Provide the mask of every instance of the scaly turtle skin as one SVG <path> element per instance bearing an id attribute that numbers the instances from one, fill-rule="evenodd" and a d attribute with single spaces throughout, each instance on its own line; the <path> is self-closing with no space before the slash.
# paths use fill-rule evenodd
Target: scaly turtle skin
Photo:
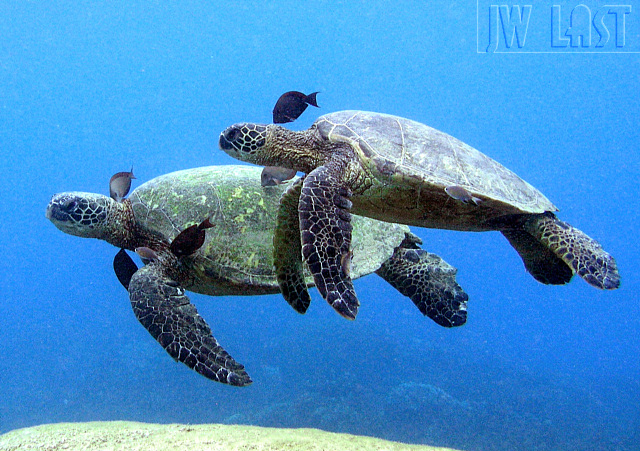
<path id="1" fill-rule="evenodd" d="M 135 189 L 129 198 L 119 202 L 99 194 L 76 192 L 62 193 L 52 197 L 45 214 L 62 232 L 78 236 L 102 239 L 121 249 L 114 261 L 114 268 L 119 279 L 128 290 L 135 316 L 171 356 L 212 380 L 240 386 L 252 383 L 247 373 L 215 340 L 209 327 L 185 294 L 185 290 L 210 295 L 253 295 L 272 294 L 280 291 L 273 265 L 273 239 L 280 198 L 287 185 L 261 187 L 259 168 L 244 166 L 215 166 L 176 172 L 156 178 Z M 349 271 L 353 278 L 376 272 L 399 291 L 412 299 L 421 312 L 445 327 L 459 326 L 466 321 L 466 306 L 468 297 L 455 281 L 456 270 L 438 257 L 419 248 L 420 240 L 408 231 L 408 227 L 358 217 L 354 219 L 354 257 Z M 205 244 L 191 255 L 177 256 L 169 247 L 180 232 L 207 219 L 214 225 L 206 231 Z M 310 300 L 302 297 L 313 280 L 307 269 L 301 280 L 295 279 L 291 286 L 297 295 L 289 300 L 296 311 L 305 312 Z M 153 255 L 152 261 L 139 270 L 123 249 L 133 250 L 137 248 L 147 248 L 145 255 Z"/>
<path id="2" fill-rule="evenodd" d="M 234 125 L 221 132 L 219 147 L 232 157 L 256 164 L 289 168 L 306 173 L 300 194 L 298 215 L 303 256 L 312 270 L 317 287 L 331 305 L 347 317 L 355 317 L 358 302 L 349 277 L 341 269 L 351 254 L 350 212 L 381 220 L 417 226 L 465 231 L 500 230 L 519 253 L 528 271 L 541 283 L 564 284 L 576 273 L 593 286 L 603 289 L 617 289 L 620 280 L 615 261 L 595 240 L 557 218 L 554 213 L 557 209 L 544 195 L 506 168 L 478 151 L 453 137 L 418 122 L 390 115 L 359 111 L 342 111 L 320 117 L 307 131 L 294 132 L 280 126 L 243 123 Z M 474 202 L 462 202 L 447 194 L 446 190 L 465 193 Z"/>

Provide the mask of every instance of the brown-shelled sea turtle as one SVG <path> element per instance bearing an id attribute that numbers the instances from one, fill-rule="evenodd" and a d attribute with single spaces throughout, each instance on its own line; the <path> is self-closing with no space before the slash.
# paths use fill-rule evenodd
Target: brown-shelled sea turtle
<path id="1" fill-rule="evenodd" d="M 351 254 L 350 212 L 382 220 L 417 226 L 467 231 L 500 230 L 520 255 L 526 268 L 536 280 L 548 284 L 565 284 L 577 273 L 588 283 L 600 289 L 616 289 L 620 281 L 615 261 L 598 243 L 579 230 L 560 220 L 553 213 L 558 210 L 544 195 L 505 167 L 460 140 L 418 122 L 390 115 L 360 111 L 342 111 L 320 116 L 308 130 L 296 132 L 279 126 L 242 123 L 231 126 L 222 132 L 219 141 L 220 148 L 232 157 L 251 163 L 295 169 L 305 173 L 299 199 L 298 221 L 301 232 L 302 256 L 312 270 L 316 285 L 323 296 L 337 311 L 349 318 L 355 317 L 359 304 L 348 274 L 342 269 Z M 284 266 L 289 262 L 276 262 L 277 272 L 292 272 Z M 282 224 L 294 224 L 294 218 Z"/>
<path id="2" fill-rule="evenodd" d="M 246 166 L 213 166 L 175 172 L 156 178 L 135 189 L 129 197 L 120 202 L 101 194 L 70 192 L 55 195 L 47 206 L 46 215 L 62 232 L 77 236 L 102 239 L 121 249 L 114 260 L 114 268 L 119 279 L 128 290 L 135 316 L 171 356 L 210 379 L 234 385 L 246 385 L 252 382 L 245 370 L 215 340 L 209 327 L 185 294 L 185 290 L 210 295 L 254 295 L 271 294 L 280 292 L 273 266 L 273 238 L 280 198 L 287 184 L 270 187 L 261 186 L 259 168 Z M 422 312 L 439 324 L 448 327 L 462 325 L 466 320 L 467 296 L 455 280 L 456 270 L 437 256 L 419 248 L 420 240 L 405 226 L 354 216 L 353 259 L 348 270 L 353 278 L 375 272 L 413 301 Z M 140 270 L 123 249 L 136 250 L 147 264 Z M 291 284 L 292 289 L 305 291 L 313 280 L 307 269 L 301 288 Z M 309 297 L 291 305 L 299 312 L 304 312 L 309 304 Z"/>

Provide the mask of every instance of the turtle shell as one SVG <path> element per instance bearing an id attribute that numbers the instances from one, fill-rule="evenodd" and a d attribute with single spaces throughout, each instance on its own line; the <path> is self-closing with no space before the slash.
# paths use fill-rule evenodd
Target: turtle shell
<path id="1" fill-rule="evenodd" d="M 193 256 L 182 260 L 193 277 L 192 282 L 184 285 L 188 290 L 211 295 L 241 295 L 279 293 L 273 266 L 273 240 L 275 221 L 281 195 L 286 188 L 286 184 L 270 187 L 262 187 L 260 182 L 261 168 L 249 166 L 210 166 L 174 172 L 153 179 L 136 188 L 129 197 L 138 227 L 161 237 L 169 243 L 184 229 L 209 217 L 214 227 L 207 230 L 205 243 Z M 353 250 L 354 254 L 351 270 L 353 278 L 368 274 L 378 269 L 405 237 L 407 227 L 354 216 Z M 307 274 L 309 284 L 313 279 Z"/>
<path id="2" fill-rule="evenodd" d="M 407 194 L 407 203 L 416 199 L 416 195 L 429 196 L 424 201 L 445 217 L 444 224 L 415 224 L 448 228 L 470 229 L 465 227 L 446 227 L 458 221 L 465 221 L 466 210 L 474 209 L 459 202 L 452 202 L 443 190 L 449 186 L 461 186 L 470 193 L 488 203 L 484 205 L 495 210 L 495 215 L 526 213 L 539 213 L 558 210 L 543 194 L 505 167 L 472 147 L 449 135 L 418 122 L 387 114 L 359 111 L 341 111 L 322 116 L 313 124 L 322 138 L 331 142 L 349 143 L 362 162 L 362 166 L 372 177 L 389 187 L 412 186 L 413 192 Z M 468 217 L 471 222 L 488 218 L 484 209 L 485 218 Z M 394 198 L 394 204 L 403 204 L 403 199 Z"/>

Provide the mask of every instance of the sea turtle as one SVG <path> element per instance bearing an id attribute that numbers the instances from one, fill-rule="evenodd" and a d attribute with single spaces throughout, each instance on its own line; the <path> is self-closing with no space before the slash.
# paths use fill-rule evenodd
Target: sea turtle
<path id="1" fill-rule="evenodd" d="M 322 116 L 307 130 L 297 132 L 275 125 L 241 123 L 230 126 L 221 133 L 218 146 L 228 154 L 240 160 L 257 164 L 290 168 L 306 173 L 299 200 L 299 220 L 303 256 L 312 270 L 316 286 L 328 302 L 346 317 L 354 317 L 359 304 L 347 273 L 341 270 L 350 254 L 350 212 L 382 220 L 417 226 L 465 231 L 500 230 L 520 255 L 526 268 L 538 281 L 548 284 L 565 284 L 576 272 L 588 283 L 600 289 L 616 289 L 620 280 L 615 261 L 595 240 L 554 216 L 557 209 L 543 194 L 509 170 L 477 150 L 453 137 L 418 122 L 390 115 L 363 111 L 341 111 Z"/>
<path id="2" fill-rule="evenodd" d="M 245 385 L 252 382 L 243 367 L 219 346 L 207 324 L 185 294 L 185 290 L 210 295 L 257 295 L 279 293 L 279 288 L 273 268 L 273 237 L 279 200 L 287 184 L 270 187 L 261 187 L 259 168 L 247 166 L 214 166 L 174 172 L 151 180 L 134 190 L 129 197 L 120 202 L 100 194 L 69 192 L 55 195 L 47 206 L 46 215 L 62 232 L 77 236 L 102 239 L 121 249 L 113 260 L 117 276 L 128 291 L 136 317 L 171 356 L 212 380 L 235 385 Z M 353 261 L 349 270 L 353 278 L 375 272 L 415 303 L 422 312 L 441 325 L 449 327 L 464 324 L 468 296 L 455 281 L 456 270 L 437 256 L 419 248 L 420 240 L 404 226 L 354 216 Z M 136 250 L 148 265 L 139 269 L 123 249 Z M 199 249 L 184 240 L 190 236 L 202 238 L 206 234 L 204 244 Z M 297 290 L 305 290 L 313 281 L 307 273 L 301 287 L 291 286 Z M 305 312 L 308 300 L 292 305 L 298 312 Z"/>

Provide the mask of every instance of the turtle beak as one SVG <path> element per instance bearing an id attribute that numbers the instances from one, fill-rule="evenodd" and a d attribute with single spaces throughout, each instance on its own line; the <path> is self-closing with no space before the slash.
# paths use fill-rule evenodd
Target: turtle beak
<path id="1" fill-rule="evenodd" d="M 64 212 L 62 206 L 66 204 L 60 200 L 63 199 L 63 195 L 55 195 L 48 204 L 46 208 L 45 214 L 46 218 L 50 220 L 55 223 L 69 221 L 69 217 L 68 213 Z"/>
<path id="2" fill-rule="evenodd" d="M 235 125 L 233 125 L 224 130 L 220 135 L 219 142 L 219 148 L 227 153 L 234 153 L 238 151 L 233 144 L 237 138 L 240 132 L 239 128 Z"/>
<path id="3" fill-rule="evenodd" d="M 226 151 L 224 152 L 231 150 L 232 146 L 231 145 L 224 135 L 224 133 L 223 132 L 220 136 L 219 141 L 219 145 L 220 149 Z"/>

